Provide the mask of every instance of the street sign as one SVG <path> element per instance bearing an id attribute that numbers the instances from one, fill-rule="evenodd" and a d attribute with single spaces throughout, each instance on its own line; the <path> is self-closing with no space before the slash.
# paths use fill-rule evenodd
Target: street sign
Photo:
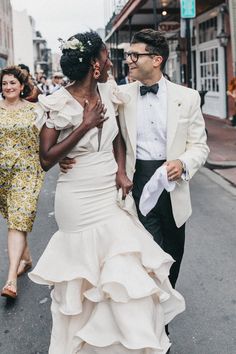
<path id="1" fill-rule="evenodd" d="M 181 18 L 192 18 L 196 17 L 196 0 L 181 0 L 181 5 L 180 3 L 181 9 Z"/>

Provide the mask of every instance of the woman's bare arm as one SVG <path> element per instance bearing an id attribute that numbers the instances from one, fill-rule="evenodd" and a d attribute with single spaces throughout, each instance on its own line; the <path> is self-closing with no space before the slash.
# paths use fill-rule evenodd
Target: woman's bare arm
<path id="1" fill-rule="evenodd" d="M 98 100 L 96 104 L 90 110 L 88 107 L 88 103 L 85 104 L 83 118 L 83 122 L 67 137 L 59 143 L 57 141 L 60 132 L 53 128 L 48 128 L 45 123 L 42 129 L 40 135 L 40 161 L 43 169 L 47 171 L 68 154 L 85 134 L 91 129 L 102 124 L 108 119 L 104 117 L 106 111 L 103 104 Z"/>
<path id="2" fill-rule="evenodd" d="M 43 127 L 40 134 L 40 162 L 43 169 L 47 171 L 52 167 L 60 160 L 66 156 L 86 133 L 89 129 L 81 124 L 78 128 L 73 131 L 69 136 L 59 143 L 57 141 L 60 131 L 53 128 L 48 128 L 45 124 Z"/>
<path id="3" fill-rule="evenodd" d="M 132 188 L 133 184 L 129 179 L 126 174 L 126 147 L 125 142 L 122 136 L 120 129 L 119 119 L 117 117 L 117 122 L 119 129 L 119 131 L 116 137 L 113 142 L 114 154 L 118 165 L 118 169 L 116 179 L 117 189 L 122 188 L 122 197 L 124 200 L 126 196 Z"/>

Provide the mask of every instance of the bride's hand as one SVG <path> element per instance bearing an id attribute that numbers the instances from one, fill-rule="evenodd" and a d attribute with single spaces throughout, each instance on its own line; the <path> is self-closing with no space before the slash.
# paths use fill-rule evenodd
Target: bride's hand
<path id="1" fill-rule="evenodd" d="M 109 117 L 105 117 L 106 112 L 107 110 L 106 109 L 100 100 L 97 100 L 96 104 L 93 107 L 89 108 L 89 103 L 86 99 L 84 106 L 83 119 L 83 124 L 89 129 L 91 129 L 95 127 L 102 128 L 103 124 L 108 118 Z"/>
<path id="2" fill-rule="evenodd" d="M 121 188 L 122 190 L 122 197 L 123 201 L 125 199 L 127 194 L 132 190 L 133 184 L 130 180 L 125 173 L 121 173 L 117 172 L 116 179 L 116 183 L 117 189 Z"/>

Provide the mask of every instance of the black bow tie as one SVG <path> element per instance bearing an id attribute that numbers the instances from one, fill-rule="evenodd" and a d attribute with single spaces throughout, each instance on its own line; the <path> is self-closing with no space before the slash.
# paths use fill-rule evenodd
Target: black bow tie
<path id="1" fill-rule="evenodd" d="M 149 92 L 156 94 L 157 94 L 159 87 L 158 83 L 155 84 L 151 86 L 140 86 L 140 92 L 141 96 L 143 96 L 147 94 Z"/>

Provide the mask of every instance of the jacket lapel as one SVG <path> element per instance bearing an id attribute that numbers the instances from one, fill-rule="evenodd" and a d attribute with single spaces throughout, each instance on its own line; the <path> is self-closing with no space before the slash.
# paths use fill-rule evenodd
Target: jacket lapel
<path id="1" fill-rule="evenodd" d="M 167 85 L 167 155 L 172 145 L 175 135 L 180 115 L 180 110 L 182 105 L 182 101 L 180 97 L 178 96 L 178 92 L 176 88 L 176 85 L 174 85 L 166 79 Z"/>
<path id="2" fill-rule="evenodd" d="M 126 124 L 128 134 L 130 141 L 131 146 L 133 151 L 134 157 L 136 157 L 136 147 L 137 127 L 137 99 L 138 97 L 139 83 L 137 82 L 134 83 L 129 86 L 128 95 L 130 96 L 130 100 L 129 103 L 124 105 L 124 113 Z"/>

